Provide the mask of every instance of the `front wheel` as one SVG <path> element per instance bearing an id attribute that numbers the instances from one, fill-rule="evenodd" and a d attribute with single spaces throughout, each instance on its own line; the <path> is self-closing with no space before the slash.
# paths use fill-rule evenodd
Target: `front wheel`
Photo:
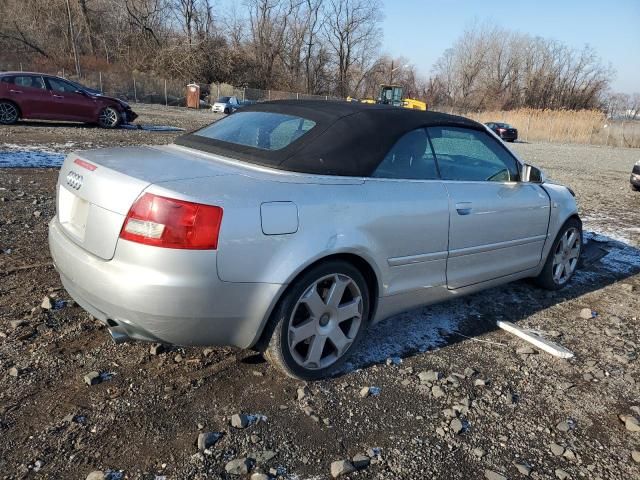
<path id="1" fill-rule="evenodd" d="M 349 263 L 341 261 L 329 261 L 311 269 L 296 280 L 281 300 L 273 313 L 270 324 L 273 331 L 265 353 L 267 360 L 290 377 L 307 380 L 314 380 L 328 376 L 340 366 L 359 341 L 368 321 L 369 311 L 369 292 L 367 284 L 359 270 Z"/>
<path id="2" fill-rule="evenodd" d="M 4 124 L 8 125 L 16 123 L 19 117 L 19 112 L 17 106 L 13 103 L 9 101 L 0 101 L 0 124 Z"/>
<path id="3" fill-rule="evenodd" d="M 113 107 L 108 106 L 102 109 L 99 115 L 98 123 L 100 127 L 109 129 L 116 128 L 120 124 L 121 118 L 119 112 Z"/>
<path id="4" fill-rule="evenodd" d="M 539 276 L 535 279 L 537 284 L 542 287 L 549 290 L 558 290 L 564 288 L 575 272 L 580 258 L 582 247 L 582 227 L 580 221 L 574 218 L 570 218 L 563 226 L 557 236 L 551 249 L 543 269 Z"/>

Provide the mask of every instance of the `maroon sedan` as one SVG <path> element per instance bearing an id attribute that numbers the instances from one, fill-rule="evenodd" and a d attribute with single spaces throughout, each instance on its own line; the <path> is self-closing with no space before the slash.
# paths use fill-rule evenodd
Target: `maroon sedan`
<path id="1" fill-rule="evenodd" d="M 123 123 L 131 122 L 137 117 L 128 104 L 116 98 L 104 96 L 99 92 L 62 78 L 45 74 L 21 72 L 1 72 L 0 77 L 0 124 L 14 124 L 19 118 L 28 119 L 53 120 L 95 123 L 104 128 L 114 128 Z"/>

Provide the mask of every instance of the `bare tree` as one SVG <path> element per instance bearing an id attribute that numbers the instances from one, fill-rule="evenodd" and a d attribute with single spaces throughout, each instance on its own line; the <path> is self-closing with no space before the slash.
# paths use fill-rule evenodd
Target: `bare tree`
<path id="1" fill-rule="evenodd" d="M 327 40 L 334 55 L 336 66 L 336 94 L 345 97 L 350 93 L 352 77 L 352 68 L 357 61 L 361 60 L 361 69 L 371 57 L 370 53 L 376 50 L 380 43 L 381 34 L 380 23 L 382 19 L 381 11 L 382 7 L 379 0 L 329 0 L 325 13 L 327 19 L 324 24 Z"/>

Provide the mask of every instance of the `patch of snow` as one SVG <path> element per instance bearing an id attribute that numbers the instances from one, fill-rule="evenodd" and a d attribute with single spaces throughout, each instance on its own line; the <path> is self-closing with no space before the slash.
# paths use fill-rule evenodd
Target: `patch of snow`
<path id="1" fill-rule="evenodd" d="M 118 128 L 129 130 L 139 130 L 161 132 L 167 132 L 184 131 L 184 129 L 182 128 L 170 126 L 158 125 L 131 124 L 123 124 Z"/>
<path id="2" fill-rule="evenodd" d="M 48 151 L 37 150 L 33 149 L 26 149 L 4 150 L 5 146 L 0 151 L 0 168 L 8 168 L 6 167 L 21 168 L 50 167 L 57 167 L 61 166 L 65 158 L 65 154 Z"/>
<path id="3" fill-rule="evenodd" d="M 6 143 L 0 144 L 0 167 L 30 168 L 43 167 L 60 167 L 64 159 L 65 155 L 75 150 L 77 145 L 73 142 L 67 142 L 65 143 L 54 143 L 43 145 L 21 145 Z"/>
<path id="4" fill-rule="evenodd" d="M 340 373 L 356 370 L 375 363 L 384 363 L 388 357 L 404 357 L 417 351 L 423 352 L 435 349 L 447 343 L 447 337 L 455 333 L 465 320 L 477 314 L 464 298 L 432 305 L 397 315 L 374 325 L 369 328 L 363 341 L 342 368 Z M 593 241 L 600 242 L 609 253 L 596 264 L 612 273 L 629 275 L 640 272 L 640 249 L 616 238 L 596 232 L 585 231 L 584 236 L 585 242 Z M 499 291 L 499 293 L 491 292 L 484 301 L 502 303 L 509 301 L 516 303 L 523 301 L 522 292 L 514 293 Z M 602 274 L 588 269 L 577 271 L 573 281 L 582 284 L 602 281 Z"/>

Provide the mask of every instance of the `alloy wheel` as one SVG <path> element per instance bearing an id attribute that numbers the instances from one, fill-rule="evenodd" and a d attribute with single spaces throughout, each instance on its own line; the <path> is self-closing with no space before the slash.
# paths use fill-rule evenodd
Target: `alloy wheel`
<path id="1" fill-rule="evenodd" d="M 566 230 L 559 241 L 554 254 L 552 268 L 553 281 L 560 285 L 564 284 L 570 279 L 576 268 L 579 258 L 581 246 L 581 235 L 577 228 L 573 227 Z"/>
<path id="2" fill-rule="evenodd" d="M 293 309 L 288 328 L 288 342 L 289 350 L 295 362 L 306 369 L 315 370 L 329 367 L 345 354 L 355 339 L 361 327 L 363 311 L 363 298 L 357 283 L 346 274 L 331 274 L 317 280 L 305 290 Z"/>
<path id="3" fill-rule="evenodd" d="M 11 103 L 7 102 L 2 102 L 0 105 L 0 123 L 6 124 L 10 124 L 15 122 L 18 118 L 18 111 L 15 105 Z"/>
<path id="4" fill-rule="evenodd" d="M 114 109 L 109 107 L 103 109 L 100 113 L 99 120 L 100 125 L 104 127 L 111 128 L 117 126 L 119 120 L 118 116 L 118 112 Z"/>

